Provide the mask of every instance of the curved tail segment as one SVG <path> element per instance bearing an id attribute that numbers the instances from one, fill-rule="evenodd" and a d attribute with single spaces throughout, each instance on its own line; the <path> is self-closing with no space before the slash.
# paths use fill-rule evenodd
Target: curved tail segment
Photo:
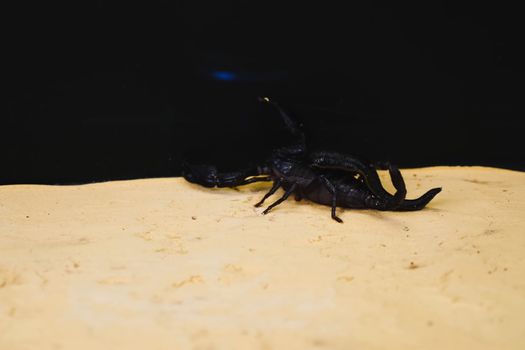
<path id="1" fill-rule="evenodd" d="M 392 197 L 389 193 L 387 197 L 386 196 L 387 202 L 387 206 L 388 210 L 400 210 L 397 208 L 400 208 L 406 200 L 405 199 L 407 192 L 405 183 L 403 178 L 398 168 L 390 165 L 389 169 L 389 173 L 393 184 L 397 192 Z"/>
<path id="2" fill-rule="evenodd" d="M 269 104 L 278 111 L 285 124 L 285 125 L 288 130 L 292 135 L 292 136 L 296 138 L 299 147 L 303 153 L 306 149 L 305 135 L 302 129 L 302 125 L 296 121 L 277 103 L 272 99 L 268 97 L 258 97 L 258 101 L 262 103 Z"/>
<path id="3" fill-rule="evenodd" d="M 319 168 L 340 170 L 348 172 L 352 174 L 359 174 L 367 185 L 371 192 L 378 197 L 385 200 L 385 205 L 392 209 L 405 198 L 406 192 L 405 184 L 399 169 L 389 164 L 389 171 L 393 184 L 397 191 L 395 195 L 393 196 L 385 190 L 375 168 L 363 162 L 357 158 L 335 152 L 316 152 L 311 155 L 311 166 Z"/>
<path id="4" fill-rule="evenodd" d="M 405 200 L 394 210 L 399 211 L 417 211 L 423 209 L 437 194 L 441 192 L 442 188 L 433 188 L 425 193 L 420 197 L 416 199 L 410 200 Z"/>
<path id="5" fill-rule="evenodd" d="M 423 209 L 441 190 L 441 188 L 435 188 L 430 190 L 419 198 L 410 200 L 405 199 L 407 192 L 404 180 L 398 168 L 388 163 L 388 168 L 392 182 L 396 190 L 394 195 L 387 192 L 382 185 L 379 177 L 375 168 L 353 157 L 334 152 L 318 152 L 311 155 L 311 165 L 315 167 L 327 169 L 334 169 L 346 171 L 352 174 L 359 174 L 369 189 L 378 199 L 369 205 L 381 210 L 396 211 L 415 211 Z"/>

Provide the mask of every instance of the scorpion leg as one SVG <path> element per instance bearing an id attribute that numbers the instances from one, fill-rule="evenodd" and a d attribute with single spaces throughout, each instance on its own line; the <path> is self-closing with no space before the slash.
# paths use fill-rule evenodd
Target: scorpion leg
<path id="1" fill-rule="evenodd" d="M 264 202 L 267 198 L 274 194 L 281 185 L 281 179 L 276 179 L 274 182 L 272 187 L 264 196 L 259 202 L 254 205 L 256 207 L 260 207 Z"/>
<path id="2" fill-rule="evenodd" d="M 219 173 L 215 166 L 207 165 L 191 165 L 187 163 L 183 163 L 183 176 L 187 181 L 207 187 L 234 187 L 262 181 L 272 181 L 271 176 L 265 176 L 257 177 L 258 174 L 256 168 L 251 168 L 240 171 L 234 172 Z"/>
<path id="3" fill-rule="evenodd" d="M 293 183 L 291 186 L 280 199 L 273 203 L 264 210 L 262 214 L 266 215 L 270 210 L 284 201 L 294 192 L 297 187 L 297 184 Z"/>
<path id="4" fill-rule="evenodd" d="M 331 216 L 332 219 L 342 224 L 343 220 L 336 216 L 337 193 L 335 186 L 325 177 L 326 176 L 321 175 L 319 177 L 325 186 L 332 195 Z"/>

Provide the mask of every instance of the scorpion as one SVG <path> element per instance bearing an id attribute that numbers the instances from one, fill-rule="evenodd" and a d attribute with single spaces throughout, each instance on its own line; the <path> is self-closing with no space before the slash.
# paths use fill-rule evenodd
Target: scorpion
<path id="1" fill-rule="evenodd" d="M 193 164 L 183 161 L 182 168 L 182 176 L 189 182 L 210 188 L 217 187 L 235 187 L 258 182 L 273 182 L 272 188 L 254 206 L 259 207 L 281 187 L 285 193 L 261 213 L 266 214 L 294 194 L 296 202 L 305 199 L 331 207 L 331 218 L 340 223 L 344 222 L 336 214 L 337 207 L 356 209 L 373 209 L 383 211 L 415 211 L 423 209 L 441 190 L 441 188 L 432 188 L 417 199 L 405 199 L 407 191 L 404 180 L 398 167 L 387 162 L 380 165 L 364 161 L 356 157 L 336 152 L 320 151 L 308 153 L 305 137 L 301 124 L 297 123 L 280 105 L 267 97 L 258 97 L 259 101 L 273 106 L 280 115 L 287 129 L 293 137 L 293 144 L 275 149 L 262 164 L 254 165 L 242 170 L 231 172 L 219 172 L 215 166 L 206 164 Z M 393 195 L 386 191 L 381 183 L 377 170 L 388 170 L 393 185 L 396 191 Z"/>

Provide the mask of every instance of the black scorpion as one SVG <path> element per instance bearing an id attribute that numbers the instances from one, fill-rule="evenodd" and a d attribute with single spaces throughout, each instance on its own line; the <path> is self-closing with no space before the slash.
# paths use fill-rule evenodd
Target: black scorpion
<path id="1" fill-rule="evenodd" d="M 374 209 L 384 211 L 415 211 L 423 209 L 442 189 L 436 188 L 430 190 L 417 199 L 406 199 L 406 187 L 402 176 L 398 168 L 390 163 L 386 165 L 396 191 L 393 196 L 383 188 L 375 166 L 354 157 L 334 152 L 320 152 L 308 153 L 305 141 L 305 136 L 300 126 L 274 101 L 265 97 L 258 100 L 276 108 L 295 140 L 292 145 L 276 149 L 263 164 L 234 172 L 218 172 L 217 168 L 211 165 L 183 163 L 183 176 L 187 181 L 207 187 L 234 187 L 262 181 L 273 181 L 273 186 L 254 207 L 259 207 L 280 188 L 284 189 L 284 195 L 266 208 L 262 214 L 266 214 L 293 194 L 296 200 L 306 199 L 324 205 L 331 206 L 331 218 L 338 222 L 343 222 L 336 214 L 336 207 L 360 209 Z"/>

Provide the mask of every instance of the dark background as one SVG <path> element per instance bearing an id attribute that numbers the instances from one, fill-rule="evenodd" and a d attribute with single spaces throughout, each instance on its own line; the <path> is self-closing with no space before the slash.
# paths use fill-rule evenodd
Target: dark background
<path id="1" fill-rule="evenodd" d="M 179 176 L 181 157 L 215 163 L 228 170 L 265 156 L 272 148 L 287 140 L 279 116 L 257 104 L 257 95 L 271 96 L 304 123 L 312 148 L 336 150 L 374 160 L 389 160 L 404 168 L 437 165 L 484 165 L 525 170 L 523 87 L 525 83 L 522 12 L 501 4 L 462 6 L 454 2 L 419 2 L 411 5 L 343 2 L 318 2 L 182 1 L 112 2 L 100 0 L 82 3 L 20 3 L 4 10 L 9 20 L 2 44 L 5 95 L 0 130 L 0 183 L 68 184 L 131 178 Z"/>

